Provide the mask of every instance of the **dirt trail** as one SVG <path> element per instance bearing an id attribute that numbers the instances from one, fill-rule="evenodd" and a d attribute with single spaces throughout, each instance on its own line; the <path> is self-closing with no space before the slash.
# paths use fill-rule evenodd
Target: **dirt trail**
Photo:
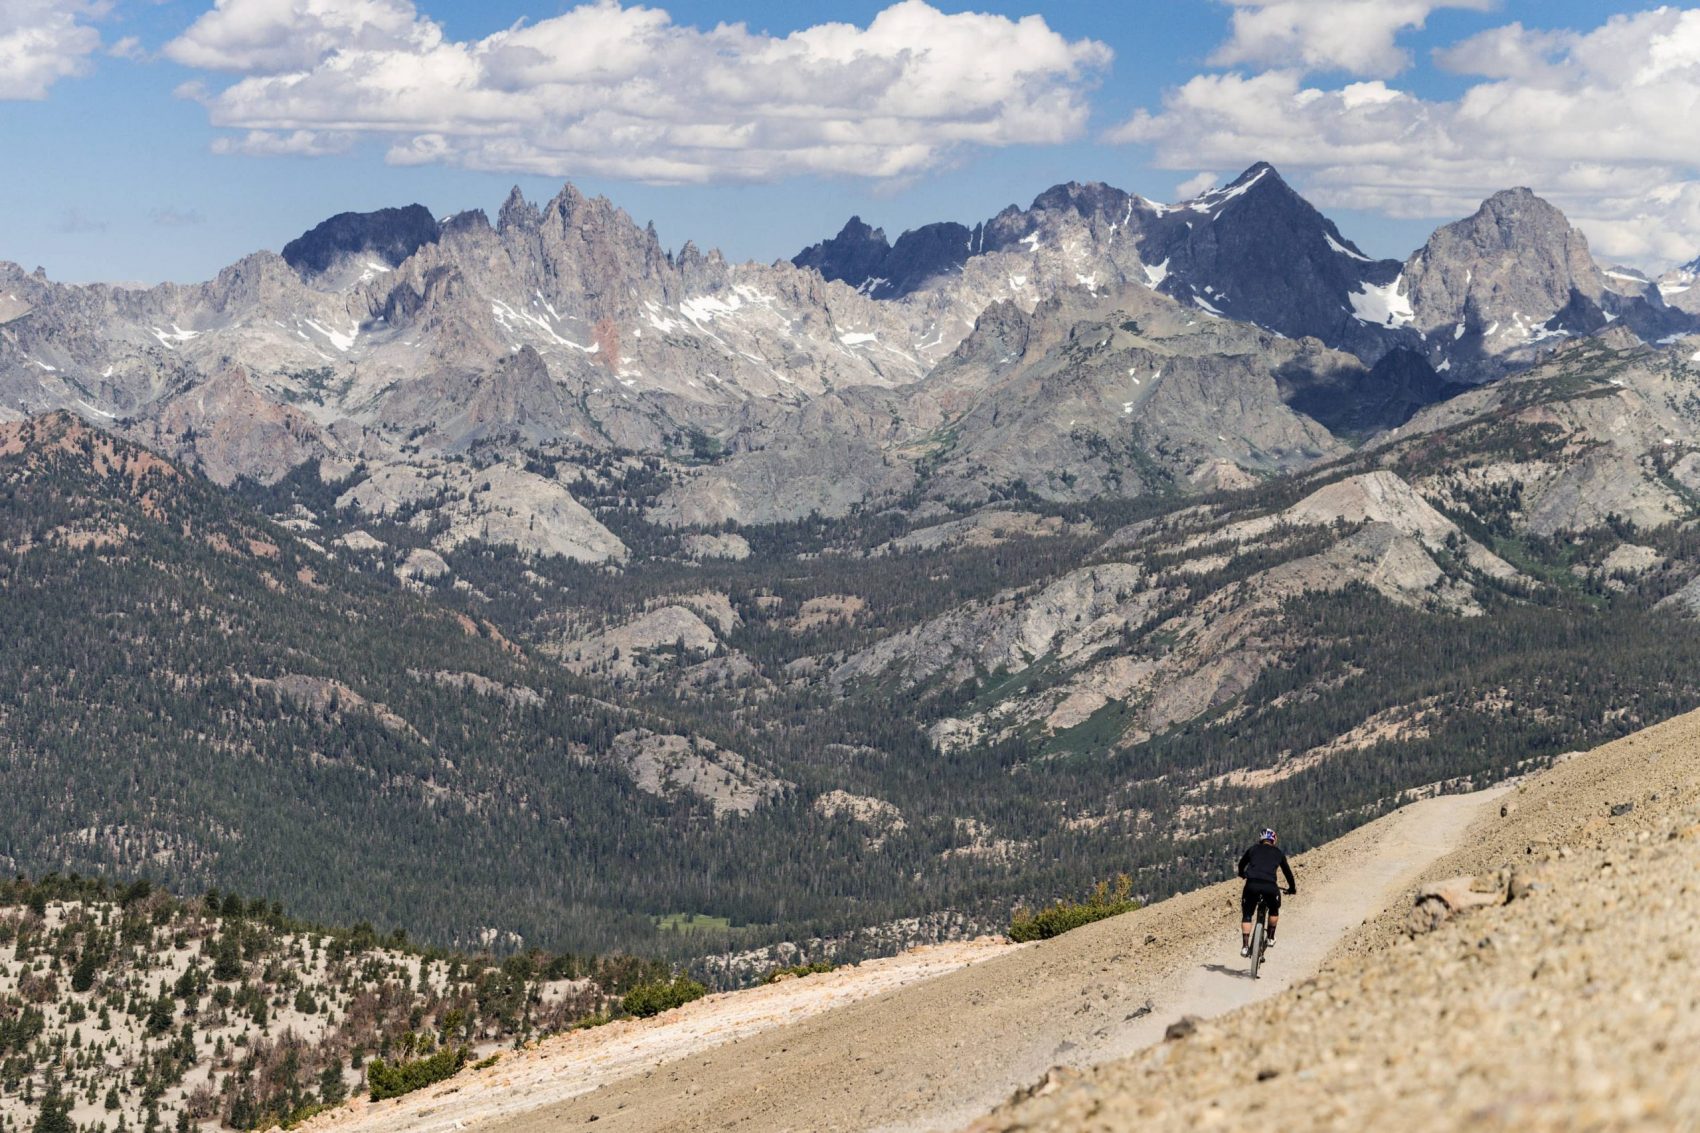
<path id="1" fill-rule="evenodd" d="M 1457 847 L 1466 829 L 1503 790 L 1493 790 L 1467 795 L 1444 796 L 1409 805 L 1377 824 L 1377 841 L 1355 852 L 1349 866 L 1332 871 L 1327 882 L 1303 888 L 1297 897 L 1285 899 L 1276 947 L 1270 950 L 1258 980 L 1250 980 L 1232 932 L 1201 942 L 1198 966 L 1180 973 L 1182 980 L 1170 999 L 1157 1001 L 1157 1010 L 1092 1051 L 1091 1063 L 1125 1055 L 1161 1040 L 1169 1023 L 1183 1013 L 1211 1018 L 1278 993 L 1316 972 L 1330 953 L 1349 932 L 1387 907 L 1412 885 L 1429 864 Z"/>
<path id="2" fill-rule="evenodd" d="M 557 1040 L 474 1079 L 462 1078 L 398 1102 L 348 1109 L 319 1126 L 345 1133 L 395 1129 L 494 1129 L 523 1133 L 596 1122 L 600 1130 L 904 1130 L 960 1127 L 1057 1065 L 1090 1066 L 1158 1040 L 1167 1024 L 1184 1014 L 1213 1015 L 1271 995 L 1314 971 L 1336 942 L 1402 892 L 1436 858 L 1455 847 L 1472 821 L 1489 810 L 1496 792 L 1424 800 L 1295 860 L 1301 895 L 1289 906 L 1262 980 L 1244 978 L 1236 934 L 1237 883 L 1223 883 L 1034 945 L 997 949 L 982 961 L 896 989 L 770 1026 L 674 1027 L 671 1037 L 633 1048 L 630 1034 L 587 1032 Z"/>

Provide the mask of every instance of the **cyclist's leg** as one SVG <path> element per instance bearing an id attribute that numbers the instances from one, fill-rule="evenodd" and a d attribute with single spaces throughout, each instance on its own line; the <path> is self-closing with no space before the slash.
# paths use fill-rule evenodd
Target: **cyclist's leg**
<path id="1" fill-rule="evenodd" d="M 1241 905 L 1241 912 L 1242 954 L 1249 949 L 1252 927 L 1252 921 L 1255 915 L 1257 902 L 1256 895 L 1249 884 L 1242 890 Z"/>
<path id="2" fill-rule="evenodd" d="M 1279 912 L 1281 904 L 1281 892 L 1277 889 L 1265 896 L 1265 902 L 1269 910 L 1267 922 L 1267 942 L 1272 944 L 1275 938 Z"/>

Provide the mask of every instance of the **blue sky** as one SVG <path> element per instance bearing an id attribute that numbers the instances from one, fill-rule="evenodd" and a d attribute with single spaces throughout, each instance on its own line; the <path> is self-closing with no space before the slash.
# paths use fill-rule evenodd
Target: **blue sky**
<path id="1" fill-rule="evenodd" d="M 1695 6 L 1511 0 L 1217 0 L 950 4 L 675 0 L 649 6 L 487 0 L 16 0 L 0 7 L 0 126 L 10 175 L 0 179 L 0 256 L 65 280 L 198 280 L 253 249 L 275 248 L 331 213 L 420 201 L 438 212 L 497 207 L 513 183 L 541 201 L 567 180 L 613 199 L 675 249 L 688 238 L 741 260 L 786 257 L 859 214 L 889 234 L 938 218 L 975 222 L 1063 180 L 1101 180 L 1166 201 L 1267 156 L 1370 253 L 1403 257 L 1434 227 L 1500 186 L 1529 183 L 1581 222 L 1600 256 L 1656 267 L 1700 254 L 1700 155 L 1691 123 L 1700 112 L 1700 13 Z"/>

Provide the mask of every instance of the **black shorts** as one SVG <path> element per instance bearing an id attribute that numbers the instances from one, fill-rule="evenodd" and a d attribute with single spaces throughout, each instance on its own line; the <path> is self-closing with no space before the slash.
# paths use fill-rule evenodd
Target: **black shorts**
<path id="1" fill-rule="evenodd" d="M 1248 881 L 1243 889 L 1241 901 L 1242 921 L 1248 923 L 1254 919 L 1257 906 L 1261 900 L 1271 916 L 1279 915 L 1282 892 L 1274 883 Z"/>

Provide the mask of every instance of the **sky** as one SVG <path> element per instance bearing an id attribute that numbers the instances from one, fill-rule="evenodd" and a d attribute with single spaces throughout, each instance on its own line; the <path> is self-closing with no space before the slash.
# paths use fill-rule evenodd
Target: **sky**
<path id="1" fill-rule="evenodd" d="M 440 215 L 475 207 L 494 213 L 513 184 L 541 203 L 568 182 L 611 199 L 675 250 L 689 239 L 739 260 L 787 258 L 859 215 L 891 236 L 934 220 L 980 221 L 1059 182 L 1101 180 L 1159 201 L 1182 199 L 1266 159 L 1369 253 L 1404 258 L 1437 224 L 1466 215 L 1496 189 L 1525 184 L 1561 207 L 1586 233 L 1599 259 L 1656 270 L 1700 256 L 1700 6 L 1577 0 L 942 0 L 717 0 L 553 0 L 0 0 L 0 256 L 64 281 L 200 281 L 250 251 L 274 249 L 333 213 L 421 202 Z"/>

